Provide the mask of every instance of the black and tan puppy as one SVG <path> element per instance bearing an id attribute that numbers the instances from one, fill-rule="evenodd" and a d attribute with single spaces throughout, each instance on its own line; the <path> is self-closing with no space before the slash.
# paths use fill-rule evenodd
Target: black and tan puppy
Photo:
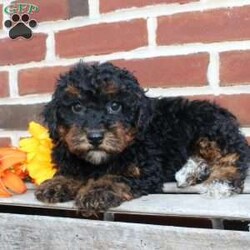
<path id="1" fill-rule="evenodd" d="M 134 76 L 126 70 L 116 67 L 109 63 L 89 65 L 80 62 L 67 73 L 61 76 L 51 102 L 46 105 L 44 112 L 45 120 L 49 127 L 50 135 L 54 142 L 53 159 L 58 168 L 57 176 L 39 186 L 36 192 L 36 198 L 42 201 L 54 203 L 75 200 L 76 205 L 83 214 L 90 215 L 117 206 L 123 202 L 149 193 L 161 193 L 164 182 L 177 180 L 177 184 L 182 187 L 199 183 L 203 184 L 205 193 L 211 196 L 228 196 L 242 191 L 249 158 L 249 150 L 246 140 L 240 132 L 238 124 L 234 116 L 226 110 L 214 104 L 204 101 L 191 101 L 181 98 L 172 98 L 152 99 L 147 97 Z"/>

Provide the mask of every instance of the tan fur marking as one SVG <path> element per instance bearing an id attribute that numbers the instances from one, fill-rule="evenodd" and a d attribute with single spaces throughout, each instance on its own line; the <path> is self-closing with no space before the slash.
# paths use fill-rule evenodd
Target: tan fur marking
<path id="1" fill-rule="evenodd" d="M 234 165 L 239 158 L 239 157 L 240 156 L 235 153 L 231 154 L 228 154 L 220 158 L 219 161 L 220 166 L 223 166 Z"/>
<path id="2" fill-rule="evenodd" d="M 66 127 L 60 126 L 59 126 L 57 130 L 61 140 L 64 141 L 65 139 L 66 134 L 68 133 L 68 129 L 64 128 Z"/>
<path id="3" fill-rule="evenodd" d="M 112 82 L 109 82 L 105 83 L 105 84 L 102 89 L 103 93 L 108 94 L 116 94 L 119 90 L 119 89 L 116 83 Z"/>
<path id="4" fill-rule="evenodd" d="M 217 145 L 217 143 L 213 141 L 210 141 L 206 138 L 201 138 L 196 144 L 196 154 L 202 158 L 209 162 L 219 159 L 221 156 L 221 151 Z"/>
<path id="5" fill-rule="evenodd" d="M 116 130 L 116 134 L 118 138 L 119 138 L 122 143 L 124 148 L 125 148 L 133 141 L 135 136 L 135 131 L 136 133 L 135 129 L 130 129 L 128 130 L 124 128 L 122 124 L 117 124 Z"/>
<path id="6" fill-rule="evenodd" d="M 105 137 L 102 144 L 101 144 L 99 148 L 102 149 L 107 152 L 114 153 L 119 153 L 121 152 L 133 142 L 135 135 L 135 129 L 132 129 L 128 130 L 124 128 L 122 124 L 118 123 L 111 129 L 112 130 L 106 132 L 105 135 Z"/>
<path id="7" fill-rule="evenodd" d="M 67 88 L 65 90 L 66 92 L 72 95 L 74 95 L 78 97 L 82 96 L 80 95 L 80 91 L 75 87 L 71 85 L 67 86 Z"/>
<path id="8" fill-rule="evenodd" d="M 197 155 L 201 157 L 207 161 L 209 166 L 211 169 L 211 173 L 209 177 L 205 182 L 206 185 L 215 181 L 228 182 L 239 180 L 240 183 L 240 175 L 239 171 L 236 166 L 236 163 L 240 156 L 235 153 L 222 154 L 222 153 L 216 142 L 212 141 L 210 141 L 206 138 L 201 138 L 197 143 L 197 148 L 196 146 L 197 151 Z"/>
<path id="9" fill-rule="evenodd" d="M 125 176 L 132 177 L 136 177 L 136 178 L 140 177 L 141 173 L 140 168 L 134 164 L 130 164 L 132 165 L 129 165 L 126 172 L 125 171 Z"/>
<path id="10" fill-rule="evenodd" d="M 235 153 L 225 154 L 224 155 L 221 151 L 219 147 L 215 141 L 210 141 L 206 138 L 201 138 L 196 144 L 196 150 L 195 154 L 200 157 L 204 159 L 211 165 L 216 164 L 214 165 L 223 166 L 228 166 L 235 164 L 239 157 L 240 156 Z"/>
<path id="11" fill-rule="evenodd" d="M 215 165 L 212 167 L 212 171 L 209 177 L 206 182 L 212 182 L 214 180 L 229 181 L 235 179 L 236 177 L 240 177 L 236 167 L 235 166 L 231 166 L 223 167 L 216 165 Z"/>
<path id="12" fill-rule="evenodd" d="M 88 151 L 91 147 L 91 146 L 88 142 L 86 133 L 80 129 L 74 126 L 71 128 L 70 128 L 68 132 L 65 136 L 65 140 L 68 146 L 69 150 L 73 153 Z"/>
<path id="13" fill-rule="evenodd" d="M 206 183 L 210 183 L 214 181 L 214 180 L 227 181 L 240 180 L 240 174 L 235 164 L 239 157 L 237 154 L 230 154 L 223 156 L 216 162 L 211 166 L 212 168 L 211 173 L 209 177 L 206 182 Z"/>

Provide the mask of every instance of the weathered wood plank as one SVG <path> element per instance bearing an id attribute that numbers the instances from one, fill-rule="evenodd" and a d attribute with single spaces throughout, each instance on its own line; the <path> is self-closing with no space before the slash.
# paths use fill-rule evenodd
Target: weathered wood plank
<path id="1" fill-rule="evenodd" d="M 147 215 L 174 216 L 181 216 L 211 218 L 219 218 L 242 219 L 250 219 L 250 194 L 236 195 L 236 196 L 219 200 L 211 199 L 205 197 L 201 195 L 193 194 L 157 194 L 155 195 L 148 195 L 128 202 L 124 202 L 120 207 L 108 210 L 112 213 L 138 214 Z M 14 196 L 11 198 L 0 199 L 0 205 L 6 205 L 30 207 L 57 209 L 66 210 L 75 210 L 73 202 L 60 203 L 56 204 L 45 204 L 38 201 L 35 198 L 32 190 L 29 190 L 26 194 L 18 196 Z"/>
<path id="2" fill-rule="evenodd" d="M 201 195 L 191 194 L 167 194 L 159 195 L 155 194 L 155 195 L 144 196 L 138 199 L 133 200 L 128 202 L 124 202 L 121 206 L 108 210 L 111 212 L 117 213 L 134 214 L 146 214 L 166 216 L 182 216 L 210 218 L 219 218 L 242 219 L 250 219 L 250 195 L 248 194 L 237 195 L 232 197 L 218 200 L 212 199 L 207 198 Z"/>
<path id="3" fill-rule="evenodd" d="M 74 203 L 72 202 L 67 202 L 55 204 L 45 203 L 41 202 L 36 199 L 34 194 L 34 190 L 27 190 L 27 192 L 21 195 L 15 195 L 11 197 L 7 198 L 0 198 L 0 205 L 6 205 L 19 206 L 28 207 L 43 208 L 69 210 L 75 210 Z"/>
<path id="4" fill-rule="evenodd" d="M 21 249 L 38 250 L 36 249 L 57 250 L 109 250 L 120 249 L 133 250 L 137 249 L 152 250 L 161 250 L 165 249 L 182 250 L 204 249 L 217 250 L 233 250 L 237 249 L 246 250 L 250 249 L 250 238 L 249 232 L 239 232 L 216 230 L 170 227 L 129 223 L 107 222 L 65 218 L 32 216 L 9 214 L 0 214 L 0 235 L 1 249 L 6 250 Z"/>

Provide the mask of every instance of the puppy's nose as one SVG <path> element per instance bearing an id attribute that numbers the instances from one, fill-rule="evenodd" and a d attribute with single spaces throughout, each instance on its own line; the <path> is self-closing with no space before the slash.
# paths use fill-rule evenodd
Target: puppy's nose
<path id="1" fill-rule="evenodd" d="M 97 146 L 101 144 L 103 140 L 104 136 L 104 133 L 101 131 L 92 131 L 87 134 L 87 138 L 90 144 L 94 145 L 92 146 Z"/>

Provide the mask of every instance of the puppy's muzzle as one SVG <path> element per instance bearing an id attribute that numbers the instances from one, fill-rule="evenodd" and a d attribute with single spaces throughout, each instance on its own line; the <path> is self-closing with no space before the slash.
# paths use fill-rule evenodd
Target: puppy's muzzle
<path id="1" fill-rule="evenodd" d="M 104 137 L 104 132 L 99 130 L 95 130 L 93 131 L 89 131 L 87 134 L 87 138 L 90 144 L 96 147 L 100 145 L 103 141 Z"/>

